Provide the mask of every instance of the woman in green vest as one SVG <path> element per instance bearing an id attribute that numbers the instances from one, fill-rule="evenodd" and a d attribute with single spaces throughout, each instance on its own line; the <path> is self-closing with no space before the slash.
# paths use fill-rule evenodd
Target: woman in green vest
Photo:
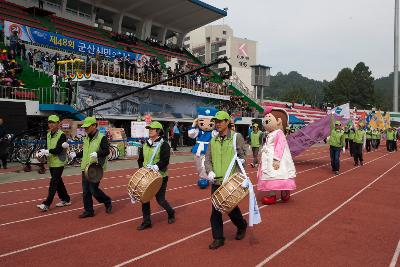
<path id="1" fill-rule="evenodd" d="M 228 128 L 231 119 L 228 113 L 224 111 L 218 111 L 213 119 L 215 122 L 215 127 L 218 132 L 218 135 L 212 138 L 208 149 L 205 156 L 205 168 L 208 175 L 208 180 L 212 183 L 211 190 L 211 195 L 219 188 L 231 162 L 235 155 L 236 152 L 238 157 L 243 163 L 246 156 L 244 139 L 241 134 L 235 133 Z M 222 214 L 212 205 L 212 209 L 210 221 L 212 230 L 213 242 L 209 245 L 209 249 L 216 249 L 224 245 L 225 237 L 224 239 Z M 245 237 L 247 226 L 247 222 L 243 217 L 239 207 L 236 206 L 228 215 L 235 226 L 237 227 L 236 240 L 240 240 Z M 235 164 L 230 174 L 232 174 L 239 169 Z M 236 134 L 236 150 L 235 152 L 233 142 L 234 138 L 234 134 Z"/>
<path id="2" fill-rule="evenodd" d="M 363 129 L 365 125 L 364 122 L 360 122 L 359 125 L 355 131 L 354 138 L 353 143 L 354 141 L 354 152 L 353 150 L 354 158 L 354 165 L 357 166 L 360 162 L 361 166 L 363 165 L 363 147 L 365 147 L 366 137 L 366 133 Z"/>
<path id="3" fill-rule="evenodd" d="M 83 200 L 84 208 L 84 212 L 79 215 L 79 218 L 94 217 L 93 201 L 92 196 L 100 203 L 104 203 L 106 209 L 106 213 L 110 214 L 112 211 L 112 199 L 108 196 L 99 188 L 100 182 L 91 182 L 85 177 L 85 173 L 84 171 L 89 164 L 96 161 L 103 166 L 105 170 L 107 162 L 107 157 L 109 154 L 109 144 L 107 138 L 98 131 L 96 119 L 95 117 L 86 117 L 81 127 L 84 128 L 87 135 L 83 139 L 83 149 L 80 153 L 76 154 L 73 152 L 69 154 L 71 158 L 77 157 L 82 159 L 81 163 L 82 177 Z"/>
<path id="4" fill-rule="evenodd" d="M 163 133 L 163 128 L 160 122 L 154 121 L 145 127 L 149 130 L 149 139 L 145 143 L 139 153 L 138 164 L 140 168 L 145 167 L 160 173 L 163 178 L 163 182 L 159 190 L 156 195 L 156 199 L 158 204 L 165 209 L 168 215 L 168 223 L 171 224 L 175 222 L 175 212 L 165 198 L 166 189 L 168 181 L 168 175 L 167 170 L 170 158 L 170 147 L 168 143 L 164 141 L 162 137 Z M 137 228 L 137 230 L 143 230 L 152 227 L 150 216 L 151 212 L 150 207 L 150 202 L 142 203 L 143 222 Z"/>
<path id="5" fill-rule="evenodd" d="M 47 211 L 53 201 L 56 191 L 60 200 L 60 202 L 56 204 L 56 207 L 62 207 L 66 206 L 71 205 L 70 197 L 63 182 L 62 175 L 67 159 L 67 154 L 66 149 L 69 147 L 66 136 L 59 128 L 60 118 L 56 115 L 50 115 L 48 118 L 48 126 L 49 130 L 47 134 L 47 141 L 46 145 L 47 149 L 42 149 L 38 152 L 40 157 L 45 156 L 47 157 L 47 162 L 51 176 L 48 192 L 48 195 L 45 201 L 41 202 L 43 203 L 36 206 L 43 211 Z"/>
<path id="6" fill-rule="evenodd" d="M 369 152 L 371 151 L 372 139 L 372 131 L 370 127 L 368 125 L 366 132 L 366 151 Z"/>
<path id="7" fill-rule="evenodd" d="M 345 145 L 345 141 L 344 132 L 341 128 L 341 122 L 339 121 L 335 121 L 334 125 L 335 126 L 331 125 L 331 130 L 332 128 L 328 142 L 330 146 L 330 154 L 332 171 L 337 175 L 339 174 L 340 164 L 340 154 Z M 333 114 L 331 118 L 332 123 L 333 124 L 334 119 Z"/>
<path id="8" fill-rule="evenodd" d="M 262 142 L 263 135 L 261 131 L 260 132 L 259 127 L 257 123 L 256 123 L 254 124 L 253 125 L 253 129 L 251 133 L 250 134 L 250 144 L 253 154 L 253 161 L 251 164 L 251 165 L 253 168 L 258 167 L 258 159 L 259 147 L 261 146 Z"/>

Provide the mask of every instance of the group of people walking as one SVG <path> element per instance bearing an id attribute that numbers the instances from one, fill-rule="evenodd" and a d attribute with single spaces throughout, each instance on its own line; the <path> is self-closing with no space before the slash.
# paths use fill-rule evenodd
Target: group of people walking
<path id="1" fill-rule="evenodd" d="M 368 152 L 374 151 L 379 148 L 383 134 L 386 136 L 386 147 L 388 152 L 397 151 L 397 145 L 398 133 L 396 128 L 391 127 L 384 131 L 379 129 L 375 129 L 369 126 L 365 127 L 365 123 L 362 121 L 353 127 L 349 126 L 342 127 L 340 120 L 335 121 L 332 114 L 331 121 L 331 130 L 328 142 L 330 146 L 330 154 L 332 171 L 336 174 L 339 174 L 340 166 L 340 155 L 342 151 L 348 150 L 351 157 L 354 157 L 354 166 L 362 166 L 364 161 L 363 154 L 363 148 Z"/>

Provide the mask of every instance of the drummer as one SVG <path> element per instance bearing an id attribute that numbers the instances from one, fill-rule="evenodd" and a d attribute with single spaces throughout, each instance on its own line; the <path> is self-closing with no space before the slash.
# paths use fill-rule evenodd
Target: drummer
<path id="1" fill-rule="evenodd" d="M 170 147 L 168 143 L 163 140 L 163 128 L 160 122 L 154 121 L 145 127 L 149 130 L 149 139 L 145 143 L 139 153 L 138 164 L 140 168 L 145 167 L 160 173 L 163 178 L 163 182 L 159 190 L 156 195 L 156 200 L 159 205 L 165 209 L 168 215 L 168 223 L 171 224 L 175 222 L 175 212 L 165 198 L 166 189 L 168 180 L 167 168 L 169 163 L 170 155 Z M 140 231 L 152 227 L 150 216 L 151 212 L 150 207 L 150 202 L 142 203 L 143 222 L 136 229 Z M 155 152 L 153 161 L 150 162 L 153 155 Z"/>
<path id="2" fill-rule="evenodd" d="M 83 139 L 83 150 L 77 154 L 73 152 L 69 153 L 71 158 L 77 157 L 82 159 L 81 163 L 82 177 L 83 200 L 84 208 L 84 212 L 79 215 L 79 218 L 93 217 L 94 213 L 92 196 L 100 203 L 104 204 L 106 209 L 106 213 L 110 214 L 112 211 L 112 205 L 111 198 L 104 193 L 99 187 L 100 182 L 95 183 L 90 181 L 85 177 L 85 173 L 84 171 L 90 163 L 96 161 L 104 167 L 106 166 L 107 161 L 107 157 L 109 153 L 109 144 L 106 137 L 98 131 L 95 117 L 86 117 L 81 127 L 84 128 L 87 135 Z"/>
<path id="3" fill-rule="evenodd" d="M 224 111 L 218 111 L 214 117 L 216 130 L 218 131 L 218 135 L 211 139 L 209 148 L 206 153 L 205 158 L 205 168 L 208 175 L 208 180 L 212 183 L 211 194 L 213 194 L 220 186 L 235 153 L 233 143 L 233 136 L 235 133 L 228 128 L 231 119 L 228 113 Z M 225 238 L 223 232 L 223 224 L 222 215 L 212 204 L 212 209 L 210 221 L 212 230 L 213 242 L 209 245 L 209 249 L 216 249 L 224 245 Z M 247 222 L 243 217 L 239 207 L 236 206 L 228 215 L 235 226 L 237 227 L 236 240 L 240 240 L 245 237 L 247 226 Z M 236 133 L 236 151 L 239 159 L 244 159 L 246 155 L 244 139 L 240 133 Z M 238 168 L 235 163 L 231 174 L 235 172 Z"/>
<path id="4" fill-rule="evenodd" d="M 41 157 L 45 156 L 48 157 L 47 162 L 50 171 L 51 177 L 48 191 L 48 195 L 45 201 L 36 206 L 42 211 L 47 211 L 53 201 L 56 191 L 60 200 L 60 202 L 56 204 L 56 207 L 62 207 L 71 205 L 70 197 L 67 191 L 62 178 L 62 174 L 67 160 L 67 154 L 66 149 L 69 147 L 66 136 L 59 128 L 60 118 L 56 115 L 50 115 L 48 118 L 48 126 L 49 130 L 47 134 L 47 149 L 41 149 L 38 155 Z"/>

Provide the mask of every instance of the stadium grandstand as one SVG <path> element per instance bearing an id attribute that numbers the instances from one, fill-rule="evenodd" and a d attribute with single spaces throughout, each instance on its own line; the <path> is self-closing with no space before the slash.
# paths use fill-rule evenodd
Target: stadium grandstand
<path id="1" fill-rule="evenodd" d="M 183 38 L 187 32 L 219 19 L 227 15 L 225 11 L 196 0 L 186 1 L 178 0 L 136 1 L 127 6 L 126 1 L 98 1 L 93 6 L 92 1 L 60 0 L 35 2 L 22 0 L 8 1 L 1 0 L 0 5 L 0 16 L 3 28 L 2 56 L 8 61 L 2 64 L 4 71 L 1 78 L 0 98 L 8 108 L 25 103 L 26 115 L 39 119 L 53 113 L 68 114 L 130 91 L 138 89 L 158 81 L 200 67 L 203 63 L 182 47 Z M 262 114 L 263 109 L 251 95 L 232 81 L 209 69 L 206 69 L 154 87 L 149 90 L 113 102 L 90 111 L 95 115 L 112 121 L 121 127 L 129 128 L 130 121 L 139 119 L 147 114 L 158 120 L 166 122 L 177 121 L 190 123 L 196 115 L 196 107 L 202 105 L 212 105 L 225 110 L 238 117 L 249 118 Z M 87 114 L 76 115 L 74 119 L 80 120 Z"/>

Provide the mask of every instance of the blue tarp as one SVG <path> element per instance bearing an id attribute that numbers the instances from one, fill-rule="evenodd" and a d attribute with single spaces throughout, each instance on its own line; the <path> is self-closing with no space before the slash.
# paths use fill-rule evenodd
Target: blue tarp
<path id="1" fill-rule="evenodd" d="M 304 124 L 306 123 L 302 120 L 298 118 L 294 115 L 289 115 L 289 124 Z"/>

